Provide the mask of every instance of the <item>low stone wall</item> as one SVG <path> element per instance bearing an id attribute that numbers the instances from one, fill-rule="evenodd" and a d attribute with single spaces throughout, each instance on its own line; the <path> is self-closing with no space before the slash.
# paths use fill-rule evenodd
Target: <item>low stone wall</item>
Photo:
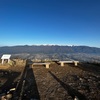
<path id="1" fill-rule="evenodd" d="M 26 60 L 20 59 L 13 59 L 13 62 L 16 64 L 13 66 L 18 66 L 22 67 L 26 65 Z"/>
<path id="2" fill-rule="evenodd" d="M 3 65 L 0 61 L 0 69 L 4 69 L 5 70 L 6 69 L 11 70 L 16 69 L 17 70 L 20 66 L 20 68 L 25 67 L 26 63 L 26 60 L 18 59 L 12 59 L 12 61 L 11 59 L 9 63 L 4 63 Z"/>

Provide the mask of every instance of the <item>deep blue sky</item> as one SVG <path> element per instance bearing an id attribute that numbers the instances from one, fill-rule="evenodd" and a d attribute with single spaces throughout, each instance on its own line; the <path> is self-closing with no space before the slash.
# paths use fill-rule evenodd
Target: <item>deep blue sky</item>
<path id="1" fill-rule="evenodd" d="M 85 45 L 89 46 L 100 47 L 100 0 L 0 0 L 0 46 L 11 45 L 26 45 L 41 44 L 53 44 L 72 45 Z"/>

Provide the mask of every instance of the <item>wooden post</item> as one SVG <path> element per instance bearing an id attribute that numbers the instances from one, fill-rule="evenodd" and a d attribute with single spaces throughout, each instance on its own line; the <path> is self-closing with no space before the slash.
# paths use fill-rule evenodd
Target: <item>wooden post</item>
<path id="1" fill-rule="evenodd" d="M 10 59 L 8 59 L 8 64 L 10 61 Z"/>
<path id="2" fill-rule="evenodd" d="M 75 66 L 77 66 L 78 62 L 76 61 L 74 61 Z"/>
<path id="3" fill-rule="evenodd" d="M 46 64 L 46 68 L 49 68 L 49 64 Z"/>
<path id="4" fill-rule="evenodd" d="M 4 59 L 2 59 L 2 65 L 4 63 Z"/>
<path id="5" fill-rule="evenodd" d="M 64 66 L 64 62 L 61 62 L 61 66 Z"/>

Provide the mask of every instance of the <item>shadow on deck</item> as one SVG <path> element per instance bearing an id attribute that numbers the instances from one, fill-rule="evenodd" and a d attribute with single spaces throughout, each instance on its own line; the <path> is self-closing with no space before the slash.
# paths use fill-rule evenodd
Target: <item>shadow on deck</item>
<path id="1" fill-rule="evenodd" d="M 79 99 L 80 100 L 87 100 L 85 96 L 80 93 L 76 90 L 72 88 L 72 87 L 67 84 L 66 84 L 59 79 L 50 71 L 48 71 L 55 80 L 60 83 L 61 86 L 67 91 L 70 96 L 74 99 L 76 95 Z"/>
<path id="2" fill-rule="evenodd" d="M 27 60 L 26 65 L 26 70 L 27 68 L 26 72 L 27 71 L 25 79 L 26 80 L 24 88 L 23 96 L 22 100 L 26 100 L 35 99 L 33 100 L 37 99 L 35 100 L 40 100 L 40 96 L 38 90 L 35 78 L 33 70 L 28 63 L 31 61 L 29 60 Z"/>

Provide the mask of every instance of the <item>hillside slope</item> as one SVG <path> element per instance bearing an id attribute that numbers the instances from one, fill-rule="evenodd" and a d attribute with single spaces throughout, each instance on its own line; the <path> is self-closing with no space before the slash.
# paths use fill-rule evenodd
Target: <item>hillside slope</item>
<path id="1" fill-rule="evenodd" d="M 2 54 L 12 54 L 13 59 L 14 57 L 25 59 L 43 59 L 41 60 L 46 59 L 58 59 L 63 60 L 72 59 L 81 61 L 92 62 L 100 62 L 100 48 L 91 47 L 85 46 L 68 46 L 52 45 L 35 45 L 31 46 L 26 45 L 22 46 L 10 46 L 0 47 L 0 56 L 2 56 Z"/>
<path id="2" fill-rule="evenodd" d="M 52 45 L 48 46 L 50 45 L 42 45 L 38 46 L 36 45 L 30 46 L 27 45 L 23 46 L 10 46 L 0 47 L 0 54 L 3 53 L 8 53 L 12 54 L 19 53 L 45 53 L 43 54 L 50 53 L 48 54 L 55 53 L 87 53 L 100 54 L 100 48 L 93 47 L 83 46 L 66 46 Z"/>

